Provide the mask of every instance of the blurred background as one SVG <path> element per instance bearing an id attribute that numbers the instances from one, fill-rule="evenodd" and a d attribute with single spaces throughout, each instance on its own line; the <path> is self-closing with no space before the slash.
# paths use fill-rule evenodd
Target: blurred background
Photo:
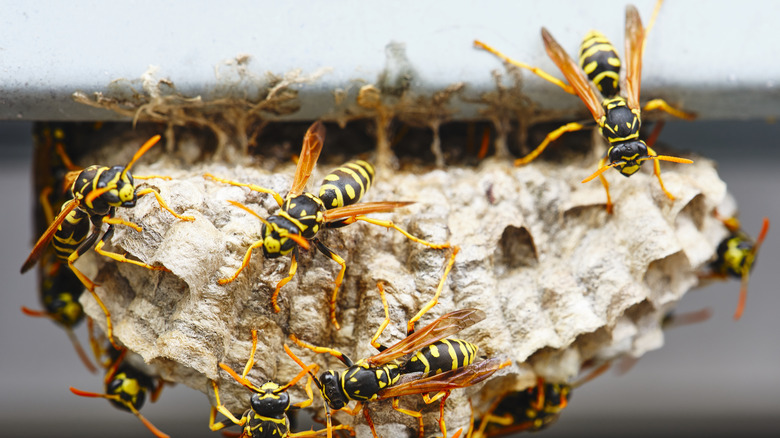
<path id="1" fill-rule="evenodd" d="M 612 370 L 575 391 L 571 401 L 556 424 L 538 434 L 546 436 L 642 436 L 704 434 L 711 437 L 743 435 L 775 435 L 780 428 L 780 343 L 776 340 L 780 332 L 780 302 L 778 258 L 780 254 L 780 147 L 780 125 L 763 122 L 668 122 L 659 141 L 677 150 L 694 152 L 716 160 L 722 177 L 737 201 L 744 229 L 755 238 L 764 216 L 774 220 L 751 279 L 749 295 L 744 317 L 736 323 L 732 318 L 739 291 L 739 281 L 731 280 L 689 292 L 679 304 L 680 313 L 711 307 L 715 314 L 707 322 L 666 331 L 666 346 L 643 357 L 629 373 L 618 377 Z M 0 323 L 0 435 L 38 437 L 66 434 L 121 437 L 152 436 L 134 416 L 111 407 L 106 400 L 80 398 L 70 393 L 68 386 L 98 392 L 103 390 L 101 376 L 87 373 L 63 332 L 50 321 L 26 317 L 19 310 L 21 306 L 38 307 L 36 274 L 19 275 L 19 269 L 33 242 L 32 205 L 36 195 L 31 190 L 32 124 L 27 122 L 0 122 L 0 224 L 2 296 Z M 209 404 L 205 395 L 183 386 L 166 387 L 157 404 L 147 404 L 141 412 L 163 431 L 175 436 L 220 436 L 208 429 Z"/>

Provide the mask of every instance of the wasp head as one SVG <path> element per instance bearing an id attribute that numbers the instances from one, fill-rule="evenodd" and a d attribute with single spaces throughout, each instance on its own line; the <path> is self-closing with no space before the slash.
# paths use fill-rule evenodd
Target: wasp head
<path id="1" fill-rule="evenodd" d="M 321 390 L 323 397 L 331 408 L 335 410 L 338 410 L 342 408 L 349 402 L 343 393 L 340 388 L 340 380 L 339 375 L 334 371 L 330 370 L 322 373 L 319 379 L 321 386 Z"/>
<path id="2" fill-rule="evenodd" d="M 144 405 L 147 387 L 137 373 L 126 369 L 124 370 L 120 369 L 106 386 L 106 394 L 111 395 L 118 396 L 118 399 L 110 399 L 110 402 L 116 407 L 122 410 L 131 411 L 130 406 L 137 410 Z"/>
<path id="3" fill-rule="evenodd" d="M 263 238 L 263 253 L 266 258 L 275 258 L 289 253 L 294 249 L 296 242 L 286 236 L 293 234 L 299 234 L 299 230 L 294 223 L 279 215 L 271 215 L 263 225 L 261 231 Z"/>
<path id="4" fill-rule="evenodd" d="M 110 206 L 131 208 L 135 206 L 137 199 L 133 177 L 123 166 L 114 166 L 106 171 L 102 174 L 97 185 L 97 189 L 109 189 L 104 193 L 99 197 Z"/>
<path id="5" fill-rule="evenodd" d="M 629 141 L 617 144 L 611 147 L 608 153 L 609 162 L 622 174 L 627 177 L 632 175 L 639 170 L 641 166 L 641 162 L 648 159 L 648 148 L 644 141 L 640 140 L 631 140 Z"/>

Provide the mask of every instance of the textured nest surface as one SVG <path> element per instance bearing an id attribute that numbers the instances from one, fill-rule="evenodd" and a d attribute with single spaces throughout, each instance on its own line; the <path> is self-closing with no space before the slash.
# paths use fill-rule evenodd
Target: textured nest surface
<path id="1" fill-rule="evenodd" d="M 461 248 L 438 305 L 417 324 L 418 328 L 453 309 L 480 308 L 489 317 L 457 335 L 478 345 L 480 356 L 512 359 L 513 365 L 495 374 L 488 383 L 452 393 L 444 413 L 449 431 L 468 426 L 470 397 L 479 411 L 493 398 L 510 389 L 520 390 L 535 383 L 536 375 L 552 381 L 571 381 L 588 360 L 607 360 L 627 354 L 637 357 L 663 344 L 661 319 L 697 281 L 696 273 L 711 259 L 726 230 L 711 214 L 727 195 L 711 161 L 697 157 L 693 165 L 662 165 L 665 187 L 678 198 L 672 202 L 662 193 L 649 165 L 629 179 L 608 171 L 615 208 L 614 215 L 606 215 L 604 190 L 598 182 L 579 183 L 595 169 L 595 162 L 563 164 L 539 161 L 518 169 L 508 160 L 486 160 L 477 167 L 411 168 L 393 172 L 380 170 L 365 201 L 417 201 L 413 205 L 373 217 L 390 219 L 416 236 L 438 243 L 448 241 Z M 342 329 L 335 330 L 328 318 L 328 301 L 339 266 L 313 249 L 301 253 L 297 275 L 280 292 L 281 313 L 274 313 L 269 300 L 277 282 L 288 274 L 290 256 L 266 260 L 259 249 L 236 281 L 222 287 L 216 281 L 236 271 L 247 248 L 258 239 L 262 222 L 226 201 L 241 201 L 264 218 L 279 208 L 271 196 L 203 179 L 205 173 L 267 187 L 286 195 L 294 172 L 293 163 L 278 165 L 271 174 L 257 166 L 200 165 L 183 170 L 172 159 L 162 158 L 149 168 L 145 159 L 134 168 L 135 175 L 160 174 L 175 177 L 169 181 L 156 179 L 143 183 L 156 188 L 175 211 L 197 218 L 185 223 L 160 210 L 152 196 L 143 197 L 134 209 L 120 209 L 119 216 L 144 226 L 141 233 L 119 226 L 111 245 L 147 263 L 165 265 L 171 273 L 151 271 L 88 253 L 78 264 L 102 286 L 97 290 L 112 313 L 115 337 L 158 369 L 164 379 L 183 383 L 214 398 L 208 379 L 218 380 L 223 403 L 237 415 L 247 409 L 250 393 L 217 367 L 221 361 L 240 372 L 249 356 L 252 328 L 260 331 L 256 363 L 249 377 L 257 386 L 270 379 L 284 384 L 301 370 L 281 349 L 290 332 L 313 344 L 337 348 L 355 360 L 375 354 L 368 341 L 384 318 L 376 281 L 384 281 L 392 321 L 379 340 L 387 346 L 405 337 L 405 323 L 432 297 L 449 255 L 449 250 L 434 250 L 411 241 L 395 231 L 362 222 L 322 233 L 322 241 L 348 262 L 336 310 Z M 394 412 L 387 401 L 370 405 L 381 436 L 397 436 L 417 425 L 413 418 Z M 425 409 L 426 431 L 437 434 L 438 405 L 425 406 L 418 396 L 403 399 L 402 407 Z M 292 347 L 306 363 L 317 362 L 325 369 L 344 369 L 334 357 Z M 325 163 L 317 167 L 308 187 L 315 194 L 324 175 L 339 163 Z M 106 321 L 88 293 L 81 297 L 89 314 L 102 326 Z M 362 418 L 336 414 L 341 422 L 357 422 L 358 436 L 370 436 Z M 301 383 L 290 389 L 294 403 L 304 398 Z M 315 407 L 322 407 L 321 397 L 315 393 Z"/>

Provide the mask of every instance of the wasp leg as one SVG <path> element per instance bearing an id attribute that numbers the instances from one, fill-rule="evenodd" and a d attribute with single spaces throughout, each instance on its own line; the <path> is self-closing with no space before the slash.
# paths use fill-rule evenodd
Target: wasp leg
<path id="1" fill-rule="evenodd" d="M 250 246 L 246 252 L 241 265 L 230 277 L 224 278 L 218 280 L 218 284 L 223 285 L 231 282 L 235 280 L 242 271 L 249 263 L 251 258 L 251 254 L 254 249 L 263 246 L 263 240 L 259 240 Z"/>
<path id="2" fill-rule="evenodd" d="M 94 374 L 98 371 L 89 359 L 78 338 L 72 328 L 68 327 L 65 330 L 78 356 L 89 372 Z"/>
<path id="3" fill-rule="evenodd" d="M 152 270 L 171 272 L 163 266 L 153 266 L 139 261 L 127 259 L 124 255 L 109 251 L 104 250 L 103 247 L 107 241 L 111 239 L 114 231 L 114 226 L 110 225 L 108 229 L 101 239 L 97 243 L 95 247 L 95 252 L 120 262 L 133 264 L 137 266 Z"/>
<path id="4" fill-rule="evenodd" d="M 113 346 L 118 349 L 120 348 L 115 342 L 113 338 L 113 330 L 109 311 L 94 289 L 98 286 L 88 278 L 79 270 L 74 265 L 75 261 L 88 250 L 91 248 L 99 236 L 100 229 L 98 228 L 83 242 L 81 246 L 67 258 L 68 266 L 84 285 L 93 297 L 102 310 L 106 317 L 106 335 Z"/>
<path id="5" fill-rule="evenodd" d="M 160 179 L 168 181 L 172 180 L 172 178 L 168 176 L 154 175 L 147 175 L 141 176 L 137 175 L 133 175 L 133 178 L 139 180 Z"/>
<path id="6" fill-rule="evenodd" d="M 576 122 L 571 122 L 556 129 L 547 134 L 547 135 L 540 145 L 538 146 L 531 152 L 525 156 L 515 160 L 514 165 L 517 166 L 528 164 L 541 154 L 551 142 L 555 141 L 565 133 L 578 131 L 587 127 L 587 124 Z"/>
<path id="7" fill-rule="evenodd" d="M 330 317 L 334 326 L 337 330 L 341 328 L 336 319 L 336 308 L 339 289 L 342 283 L 345 274 L 346 266 L 345 260 L 328 248 L 317 239 L 314 239 L 313 241 L 318 250 L 322 253 L 327 256 L 340 265 L 340 270 L 336 278 L 334 290 L 331 295 L 329 306 L 330 306 Z M 359 219 L 359 216 L 354 218 Z"/>
<path id="8" fill-rule="evenodd" d="M 139 198 L 147 194 L 153 194 L 157 200 L 161 208 L 166 210 L 170 213 L 175 217 L 181 220 L 186 221 L 194 221 L 195 218 L 191 216 L 183 216 L 178 214 L 168 207 L 168 206 L 157 191 L 151 188 L 148 188 L 137 191 L 136 194 Z"/>
<path id="9" fill-rule="evenodd" d="M 422 438 L 424 435 L 424 424 L 421 411 L 414 411 L 406 409 L 400 407 L 400 400 L 397 396 L 392 399 L 392 408 L 397 411 L 404 414 L 417 418 L 419 422 L 419 437 Z"/>
<path id="10" fill-rule="evenodd" d="M 314 437 L 329 436 L 331 431 L 338 430 L 346 430 L 350 433 L 350 437 L 355 435 L 354 429 L 350 426 L 346 425 L 335 425 L 337 426 L 332 426 L 328 429 L 314 430 L 292 433 L 288 433 L 286 437 L 282 438 L 305 438 Z"/>
<path id="11" fill-rule="evenodd" d="M 305 342 L 299 339 L 298 337 L 291 333 L 289 337 L 294 343 L 300 347 L 308 349 L 316 353 L 327 353 L 338 359 L 348 368 L 354 365 L 350 358 L 345 355 L 341 352 L 337 350 L 325 347 L 316 346 Z M 356 415 L 358 407 L 362 407 L 362 403 L 358 402 L 354 409 L 354 412 L 345 407 L 340 410 L 350 413 L 350 415 Z"/>
<path id="12" fill-rule="evenodd" d="M 497 408 L 499 404 L 503 401 L 507 394 L 505 394 L 500 396 L 490 404 L 486 412 L 482 417 L 476 436 L 479 437 L 484 437 L 487 426 L 492 423 L 506 427 L 512 425 L 515 421 L 511 414 L 507 414 L 500 416 L 495 415 L 494 412 Z M 473 409 L 472 411 L 472 429 L 473 427 Z"/>
<path id="13" fill-rule="evenodd" d="M 44 215 L 47 224 L 51 224 L 55 218 L 52 206 L 49 197 L 53 191 L 52 187 L 46 187 L 41 190 L 39 197 L 39 201 L 41 205 Z"/>
<path id="14" fill-rule="evenodd" d="M 232 185 L 240 187 L 245 187 L 257 192 L 271 194 L 274 198 L 280 207 L 283 205 L 284 201 L 280 194 L 270 189 L 259 186 L 252 184 L 240 183 L 240 182 L 228 180 L 220 178 L 208 173 L 204 174 L 204 178 L 214 181 Z"/>
<path id="15" fill-rule="evenodd" d="M 233 425 L 243 426 L 245 423 L 245 419 L 238 420 L 225 406 L 221 404 L 218 391 L 218 386 L 216 382 L 210 381 L 214 390 L 216 406 L 212 406 L 210 414 L 209 426 L 212 431 L 217 431 Z M 216 416 L 217 410 L 227 418 L 225 420 L 215 423 Z M 232 424 L 227 424 L 228 420 Z"/>
<path id="16" fill-rule="evenodd" d="M 451 243 L 438 244 L 434 244 L 422 239 L 415 237 L 405 230 L 395 225 L 392 221 L 375 219 L 360 215 L 345 219 L 345 224 L 350 224 L 358 221 L 362 221 L 387 228 L 392 228 L 399 232 L 409 239 L 413 241 L 429 247 L 433 249 L 443 249 L 451 247 Z"/>
<path id="17" fill-rule="evenodd" d="M 606 209 L 608 214 L 613 214 L 613 206 L 611 198 L 609 191 L 609 184 L 604 175 L 600 173 L 598 176 L 605 190 L 606 196 Z M 599 161 L 598 167 L 601 168 L 606 164 L 607 158 L 605 157 Z"/>
<path id="18" fill-rule="evenodd" d="M 454 264 L 456 255 L 457 255 L 460 249 L 458 246 L 454 246 L 451 255 L 433 298 L 412 318 L 408 321 L 407 330 L 407 336 L 411 335 L 414 331 L 414 324 L 428 311 L 438 303 L 438 299 L 443 289 L 446 280 Z"/>
<path id="19" fill-rule="evenodd" d="M 370 341 L 371 345 L 375 347 L 380 353 L 388 348 L 377 341 L 379 337 L 384 330 L 389 324 L 390 321 L 388 304 L 385 296 L 383 283 L 379 282 L 377 284 L 381 298 L 385 314 L 385 318 L 383 322 L 380 326 L 375 334 Z"/>
<path id="20" fill-rule="evenodd" d="M 665 112 L 675 117 L 680 118 L 686 120 L 692 120 L 696 118 L 696 114 L 687 112 L 675 108 L 670 105 L 662 99 L 653 99 L 646 103 L 642 111 L 660 110 Z"/>
<path id="21" fill-rule="evenodd" d="M 541 78 L 561 88 L 566 92 L 570 94 L 576 95 L 574 88 L 570 85 L 547 73 L 541 69 L 515 60 L 492 47 L 478 40 L 475 40 L 473 45 L 484 50 L 496 56 L 506 62 L 519 68 L 525 69 L 529 70 Z"/>
<path id="22" fill-rule="evenodd" d="M 379 437 L 375 429 L 375 425 L 367 409 L 363 409 L 363 411 L 364 417 L 371 431 L 373 438 L 379 438 Z"/>
<path id="23" fill-rule="evenodd" d="M 281 309 L 278 303 L 278 297 L 281 288 L 289 282 L 296 274 L 298 265 L 296 256 L 298 252 L 297 247 L 295 247 L 291 255 L 291 262 L 289 271 L 288 276 L 279 281 L 276 286 L 275 290 L 271 298 L 272 305 L 275 313 L 279 313 Z M 338 328 L 338 325 L 335 326 Z"/>
<path id="24" fill-rule="evenodd" d="M 653 159 L 653 165 L 654 173 L 657 178 L 659 183 L 662 190 L 670 200 L 675 200 L 675 198 L 665 187 L 661 177 L 660 163 L 658 159 Z M 652 155 L 658 155 L 649 145 L 648 148 L 648 152 Z"/>
<path id="25" fill-rule="evenodd" d="M 127 226 L 134 229 L 135 231 L 140 232 L 142 231 L 142 227 L 134 223 L 126 221 L 120 218 L 109 216 L 105 216 L 102 218 L 102 222 L 111 225 L 120 225 Z"/>

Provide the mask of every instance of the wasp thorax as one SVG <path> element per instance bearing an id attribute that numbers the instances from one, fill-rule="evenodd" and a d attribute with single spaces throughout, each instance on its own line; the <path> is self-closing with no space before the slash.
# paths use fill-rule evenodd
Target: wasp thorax
<path id="1" fill-rule="evenodd" d="M 604 121 L 600 129 L 603 136 L 612 141 L 626 139 L 631 136 L 636 136 L 639 131 L 640 125 L 640 121 L 636 114 L 628 107 L 623 99 L 617 100 L 610 101 L 605 101 L 606 109 Z"/>
<path id="2" fill-rule="evenodd" d="M 290 403 L 289 396 L 286 392 L 276 394 L 268 392 L 263 394 L 257 393 L 252 395 L 250 402 L 252 409 L 257 413 L 264 416 L 272 416 L 281 417 L 289 407 Z"/>

